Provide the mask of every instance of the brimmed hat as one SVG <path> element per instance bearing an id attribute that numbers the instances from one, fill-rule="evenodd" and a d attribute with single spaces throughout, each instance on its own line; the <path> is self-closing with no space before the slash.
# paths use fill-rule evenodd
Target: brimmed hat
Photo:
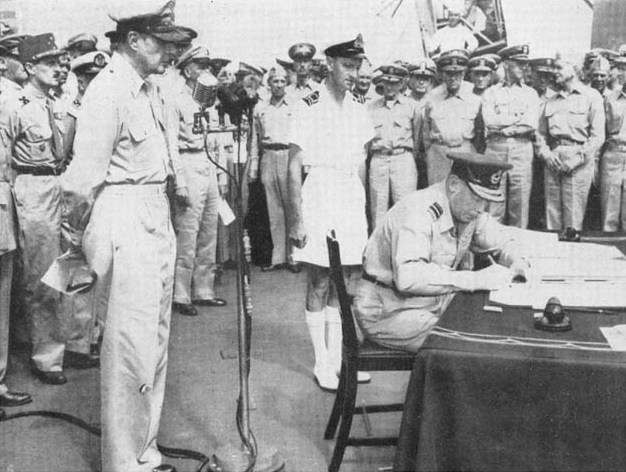
<path id="1" fill-rule="evenodd" d="M 5 54 L 15 58 L 15 59 L 19 59 L 19 54 L 18 47 L 21 42 L 25 39 L 31 37 L 31 35 L 25 34 L 12 34 L 0 38 L 0 45 L 5 52 L 0 54 L 1 55 Z"/>
<path id="2" fill-rule="evenodd" d="M 195 61 L 201 62 L 203 61 L 209 64 L 211 63 L 210 56 L 208 48 L 201 46 L 196 46 L 191 48 L 181 55 L 176 64 L 176 67 L 180 68 L 184 67 L 187 63 Z"/>
<path id="3" fill-rule="evenodd" d="M 512 164 L 506 163 L 495 157 L 487 154 L 481 154 L 469 152 L 448 152 L 447 157 L 453 160 L 451 174 L 458 176 L 461 180 L 465 181 L 471 190 L 482 199 L 493 202 L 503 202 L 505 199 L 504 195 L 500 188 L 503 172 L 512 168 Z"/>
<path id="4" fill-rule="evenodd" d="M 294 61 L 299 60 L 311 60 L 315 54 L 316 50 L 313 44 L 307 43 L 296 43 L 289 48 L 288 53 L 289 57 Z"/>
<path id="5" fill-rule="evenodd" d="M 439 70 L 442 71 L 446 71 L 457 72 L 465 70 L 468 62 L 468 55 L 467 51 L 463 50 L 450 50 L 440 54 L 435 61 Z"/>
<path id="6" fill-rule="evenodd" d="M 437 66 L 433 60 L 429 58 L 419 59 L 416 63 L 410 65 L 408 71 L 410 75 L 415 76 L 434 76 L 437 70 Z"/>
<path id="7" fill-rule="evenodd" d="M 382 75 L 381 80 L 393 83 L 398 83 L 408 75 L 407 69 L 397 64 L 387 64 L 379 66 L 378 69 Z"/>
<path id="8" fill-rule="evenodd" d="M 22 63 L 39 61 L 40 60 L 47 57 L 56 57 L 65 54 L 65 52 L 57 47 L 55 40 L 54 35 L 50 33 L 46 33 L 41 35 L 31 36 L 23 39 L 18 46 L 18 52 L 19 58 Z"/>
<path id="9" fill-rule="evenodd" d="M 334 57 L 342 57 L 362 59 L 365 55 L 364 48 L 364 43 L 362 35 L 358 34 L 355 39 L 345 42 L 334 44 L 326 48 L 324 52 L 327 56 Z"/>
<path id="10" fill-rule="evenodd" d="M 70 68 L 74 73 L 79 74 L 95 75 L 101 71 L 109 62 L 109 55 L 100 51 L 94 51 L 81 55 L 70 62 Z"/>
<path id="11" fill-rule="evenodd" d="M 113 36 L 109 36 L 110 31 L 106 36 L 111 38 L 120 36 L 130 31 L 134 31 L 151 35 L 163 41 L 173 43 L 184 42 L 188 40 L 188 31 L 182 29 L 178 26 L 174 24 L 174 6 L 175 2 L 171 0 L 145 0 L 139 1 L 119 0 L 109 9 L 109 17 L 117 23 L 117 29 Z"/>
<path id="12" fill-rule="evenodd" d="M 80 33 L 68 39 L 65 49 L 70 50 L 75 50 L 87 52 L 95 51 L 97 44 L 97 38 L 94 34 L 88 33 Z"/>
<path id="13" fill-rule="evenodd" d="M 517 45 L 513 46 L 506 47 L 498 51 L 498 55 L 504 60 L 510 60 L 522 62 L 529 62 L 529 45 Z"/>
<path id="14" fill-rule="evenodd" d="M 494 59 L 491 56 L 484 55 L 471 58 L 468 62 L 468 69 L 471 71 L 476 71 L 491 72 L 495 71 L 498 65 Z"/>
<path id="15" fill-rule="evenodd" d="M 555 59 L 550 57 L 551 58 L 534 58 L 529 61 L 529 66 L 530 64 L 531 69 L 541 72 L 550 73 L 555 74 Z"/>

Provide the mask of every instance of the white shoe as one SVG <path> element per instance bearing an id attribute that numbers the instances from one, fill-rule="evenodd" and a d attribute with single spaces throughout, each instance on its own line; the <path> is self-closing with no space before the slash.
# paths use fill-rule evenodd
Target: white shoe
<path id="1" fill-rule="evenodd" d="M 357 374 L 357 382 L 360 383 L 369 383 L 371 380 L 371 376 L 368 372 L 358 371 Z"/>
<path id="2" fill-rule="evenodd" d="M 336 374 L 327 364 L 322 364 L 320 365 L 316 365 L 314 369 L 314 373 L 315 379 L 320 388 L 325 391 L 334 392 L 337 390 L 339 382 L 338 376 Z"/>

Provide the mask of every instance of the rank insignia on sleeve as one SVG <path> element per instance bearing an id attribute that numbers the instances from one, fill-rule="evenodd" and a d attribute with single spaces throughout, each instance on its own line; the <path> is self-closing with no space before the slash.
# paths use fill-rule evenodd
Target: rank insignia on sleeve
<path id="1" fill-rule="evenodd" d="M 311 106 L 317 103 L 318 103 L 320 95 L 319 91 L 315 91 L 302 98 L 304 99 L 302 100 L 309 106 Z"/>
<path id="2" fill-rule="evenodd" d="M 427 211 L 434 221 L 435 221 L 441 217 L 443 213 L 443 209 L 439 203 L 435 202 L 431 205 L 430 205 Z"/>

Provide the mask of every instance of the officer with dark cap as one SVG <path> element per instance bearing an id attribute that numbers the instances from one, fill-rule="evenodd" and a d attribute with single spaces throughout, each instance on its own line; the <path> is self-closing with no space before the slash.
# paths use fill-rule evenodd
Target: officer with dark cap
<path id="1" fill-rule="evenodd" d="M 28 78 L 25 68 L 19 58 L 18 49 L 20 42 L 26 38 L 30 37 L 30 35 L 13 35 L 0 38 L 0 71 L 4 71 L 0 75 L 0 103 L 9 97 L 20 93 L 24 84 L 27 82 Z"/>
<path id="2" fill-rule="evenodd" d="M 506 47 L 498 52 L 502 59 L 505 73 L 504 80 L 488 89 L 482 96 L 482 115 L 485 126 L 485 133 L 487 145 L 487 151 L 512 165 L 512 169 L 505 173 L 502 183 L 505 201 L 500 204 L 490 205 L 490 212 L 498 221 L 522 228 L 528 227 L 531 185 L 532 181 L 533 141 L 538 124 L 540 103 L 537 93 L 524 83 L 525 72 L 528 62 L 528 45 Z"/>
<path id="3" fill-rule="evenodd" d="M 67 380 L 63 372 L 63 360 L 65 348 L 65 334 L 62 329 L 67 321 L 57 293 L 40 281 L 56 257 L 60 256 L 61 204 L 61 188 L 57 177 L 63 167 L 65 156 L 60 128 L 62 124 L 50 91 L 57 86 L 60 72 L 60 57 L 64 52 L 57 48 L 53 34 L 43 34 L 26 38 L 18 46 L 19 56 L 29 77 L 29 81 L 20 94 L 4 103 L 5 108 L 0 115 L 0 139 L 3 144 L 1 151 L 9 153 L 6 158 L 15 172 L 14 189 L 21 232 L 24 236 L 23 254 L 22 289 L 24 312 L 30 317 L 33 348 L 31 356 L 33 372 L 42 382 L 55 385 L 64 384 Z"/>
<path id="4" fill-rule="evenodd" d="M 480 98 L 473 93 L 471 84 L 463 80 L 468 60 L 468 53 L 463 50 L 453 50 L 440 55 L 436 62 L 444 82 L 428 94 L 425 106 L 421 132 L 426 152 L 426 159 L 428 183 L 432 184 L 445 179 L 449 172 L 452 162 L 447 156 L 451 150 L 460 151 L 476 151 L 473 141 L 482 133 L 480 114 Z"/>
<path id="5" fill-rule="evenodd" d="M 298 100 L 311 93 L 319 89 L 319 84 L 312 79 L 311 74 L 312 60 L 317 49 L 311 44 L 307 43 L 297 43 L 289 47 L 288 54 L 293 63 L 293 68 L 297 80 L 286 88 L 286 96 Z"/>
<path id="6" fill-rule="evenodd" d="M 467 152 L 449 152 L 448 156 L 453 162 L 450 173 L 445 180 L 409 195 L 391 209 L 369 239 L 364 253 L 362 278 L 357 285 L 355 301 L 355 316 L 366 337 L 384 346 L 416 352 L 450 302 L 454 294 L 459 291 L 493 290 L 506 286 L 516 276 L 530 277 L 529 266 L 519 253 L 510 230 L 498 223 L 485 211 L 488 203 L 502 201 L 504 197 L 499 185 L 503 175 L 511 166 L 494 157 Z M 492 254 L 498 262 L 480 271 L 464 270 L 462 262 L 468 252 Z"/>
<path id="7" fill-rule="evenodd" d="M 550 57 L 542 57 L 538 58 L 529 59 L 529 66 L 531 70 L 531 84 L 537 93 L 542 102 L 555 93 L 555 86 L 554 82 L 555 74 L 555 59 Z"/>
<path id="8" fill-rule="evenodd" d="M 472 57 L 468 62 L 469 78 L 474 86 L 473 91 L 477 96 L 481 96 L 492 84 L 492 75 L 499 64 L 489 55 L 483 55 L 481 56 Z"/>
<path id="9" fill-rule="evenodd" d="M 437 67 L 434 61 L 429 58 L 422 58 L 415 63 L 409 65 L 408 71 L 409 73 L 407 96 L 413 99 L 420 110 L 425 106 L 425 96 L 431 89 L 435 75 L 437 71 Z"/>
<path id="10" fill-rule="evenodd" d="M 391 63 L 378 67 L 381 72 L 384 95 L 373 100 L 367 107 L 376 131 L 376 137 L 370 147 L 369 191 L 370 213 L 372 229 L 378 225 L 390 207 L 417 188 L 418 174 L 414 155 L 418 144 L 419 110 L 414 101 L 400 93 L 402 82 L 408 76 L 408 71 L 403 67 Z"/>
<path id="11" fill-rule="evenodd" d="M 342 246 L 342 261 L 347 267 L 361 264 L 362 251 L 367 239 L 367 224 L 365 212 L 365 193 L 359 174 L 367 154 L 366 148 L 375 136 L 366 108 L 355 100 L 350 92 L 365 54 L 363 37 L 359 35 L 354 39 L 334 44 L 325 49 L 330 74 L 322 87 L 306 96 L 295 114 L 291 128 L 289 156 L 289 195 L 288 218 L 290 225 L 290 238 L 295 246 L 293 259 L 309 264 L 306 307 L 306 320 L 315 353 L 314 377 L 322 389 L 336 390 L 341 362 L 341 323 L 336 296 L 330 288 L 328 253 L 326 245 L 327 228 L 334 228 Z M 308 167 L 308 176 L 302 184 L 302 167 Z M 328 344 L 325 338 L 328 324 Z M 368 379 L 361 374 L 362 382 Z"/>
<path id="12" fill-rule="evenodd" d="M 174 175 L 172 159 L 168 151 L 168 137 L 162 101 L 157 88 L 147 79 L 153 74 L 163 74 L 176 56 L 176 43 L 187 37 L 174 23 L 174 1 L 151 0 L 139 2 L 120 1 L 110 7 L 109 16 L 117 25 L 115 36 L 119 45 L 106 70 L 94 79 L 87 90 L 81 108 L 74 145 L 74 157 L 63 177 L 64 197 L 67 201 L 74 252 L 83 251 L 91 269 L 97 274 L 96 295 L 101 298 L 102 317 L 106 320 L 101 352 L 101 373 L 102 471 L 115 472 L 173 471 L 173 467 L 164 465 L 157 447 L 157 438 L 164 395 L 176 248 L 165 184 L 169 176 Z"/>

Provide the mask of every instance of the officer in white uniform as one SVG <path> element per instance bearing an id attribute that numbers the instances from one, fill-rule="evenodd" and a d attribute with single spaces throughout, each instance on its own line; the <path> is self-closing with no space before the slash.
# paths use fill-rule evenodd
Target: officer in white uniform
<path id="1" fill-rule="evenodd" d="M 353 99 L 350 89 L 353 84 L 364 53 L 362 36 L 355 39 L 328 47 L 325 51 L 329 67 L 329 77 L 320 89 L 305 97 L 292 122 L 289 155 L 289 205 L 290 237 L 296 247 L 293 254 L 294 260 L 309 264 L 306 310 L 306 320 L 315 353 L 314 375 L 321 388 L 335 391 L 339 383 L 337 375 L 341 364 L 341 324 L 336 297 L 329 287 L 328 255 L 325 238 L 329 229 L 334 229 L 342 246 L 342 262 L 347 266 L 360 265 L 362 254 L 367 238 L 367 225 L 365 211 L 365 192 L 359 176 L 359 168 L 363 167 L 368 143 L 376 136 L 365 107 Z M 302 173 L 303 165 L 309 169 L 307 178 L 302 185 Z M 328 344 L 324 341 L 328 322 Z"/>
<path id="2" fill-rule="evenodd" d="M 98 275 L 97 289 L 103 292 L 108 302 L 101 354 L 101 376 L 102 470 L 109 472 L 136 472 L 174 469 L 163 467 L 161 455 L 157 448 L 157 436 L 164 396 L 176 245 L 165 188 L 166 177 L 174 174 L 173 154 L 169 154 L 162 101 L 156 88 L 145 80 L 151 74 L 163 74 L 176 53 L 175 43 L 186 37 L 173 22 L 173 1 L 122 2 L 111 8 L 109 15 L 117 24 L 115 36 L 119 46 L 106 69 L 94 79 L 84 97 L 74 145 L 74 157 L 64 176 L 63 183 L 75 250 L 82 248 L 91 267 Z"/>

